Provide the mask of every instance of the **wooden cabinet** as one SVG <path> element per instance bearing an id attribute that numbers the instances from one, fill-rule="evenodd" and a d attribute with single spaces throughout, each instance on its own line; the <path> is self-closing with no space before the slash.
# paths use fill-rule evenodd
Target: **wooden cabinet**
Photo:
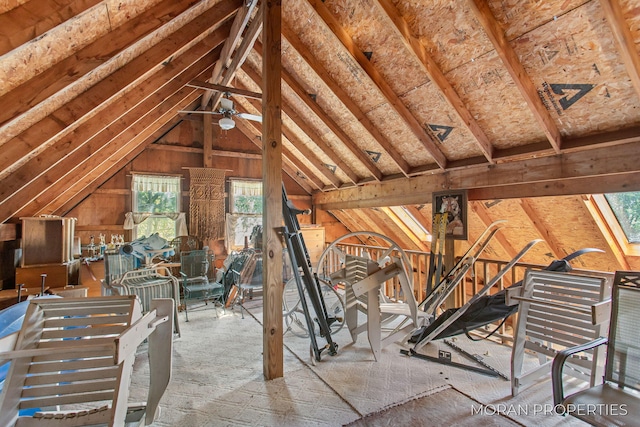
<path id="1" fill-rule="evenodd" d="M 28 217 L 22 218 L 22 254 L 20 262 L 20 268 L 16 268 L 16 284 L 25 284 L 27 288 L 41 287 L 41 275 L 46 273 L 47 277 L 45 283 L 47 287 L 54 288 L 78 283 L 79 260 L 74 259 L 74 239 L 76 219 L 52 216 L 48 217 Z"/>
<path id="2" fill-rule="evenodd" d="M 301 233 L 303 238 L 313 266 L 315 269 L 318 260 L 322 253 L 324 249 L 325 243 L 325 231 L 324 227 L 307 227 L 301 226 Z"/>
<path id="3" fill-rule="evenodd" d="M 21 267 L 25 267 L 50 264 L 61 264 L 74 261 L 73 249 L 76 218 L 50 217 L 27 217 L 22 219 L 22 250 Z"/>

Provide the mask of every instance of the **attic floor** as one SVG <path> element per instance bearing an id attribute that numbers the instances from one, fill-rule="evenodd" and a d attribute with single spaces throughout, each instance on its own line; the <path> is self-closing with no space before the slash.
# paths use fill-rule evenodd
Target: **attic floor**
<path id="1" fill-rule="evenodd" d="M 309 339 L 298 337 L 288 332 L 284 336 L 284 378 L 264 381 L 262 350 L 262 301 L 259 297 L 247 303 L 243 319 L 239 308 L 215 311 L 209 306 L 202 310 L 189 312 L 189 322 L 185 322 L 184 312 L 180 316 L 182 337 L 175 340 L 172 380 L 161 402 L 161 414 L 152 426 L 399 426 L 419 425 L 424 426 L 460 425 L 477 426 L 586 426 L 577 419 L 559 416 L 550 411 L 552 404 L 550 379 L 544 379 L 512 398 L 509 381 L 463 369 L 400 355 L 400 345 L 393 344 L 383 349 L 380 361 L 375 361 L 365 336 L 361 335 L 354 345 L 346 328 L 334 335 L 334 340 L 340 345 L 338 355 L 333 357 L 326 355 L 314 367 L 309 358 Z M 455 344 L 473 354 L 483 355 L 484 362 L 509 376 L 510 348 L 489 341 L 477 342 L 457 337 Z M 145 399 L 148 380 L 147 354 L 141 351 L 136 360 L 130 400 L 140 401 Z M 437 355 L 439 349 L 452 351 L 445 343 L 435 342 L 424 347 L 420 352 Z M 452 360 L 468 364 L 474 364 L 453 351 Z M 538 363 L 531 358 L 527 363 Z"/>

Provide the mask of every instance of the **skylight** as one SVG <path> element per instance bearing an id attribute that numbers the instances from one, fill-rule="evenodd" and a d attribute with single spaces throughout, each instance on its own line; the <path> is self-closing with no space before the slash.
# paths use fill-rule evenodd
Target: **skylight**
<path id="1" fill-rule="evenodd" d="M 613 193 L 605 194 L 605 197 L 626 237 L 628 242 L 632 244 L 640 243 L 640 192 L 627 192 L 625 193 Z"/>

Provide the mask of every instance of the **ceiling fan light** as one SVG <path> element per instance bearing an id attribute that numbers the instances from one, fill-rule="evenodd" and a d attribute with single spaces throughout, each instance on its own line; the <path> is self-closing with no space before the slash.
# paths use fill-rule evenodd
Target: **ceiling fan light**
<path id="1" fill-rule="evenodd" d="M 235 127 L 235 123 L 231 118 L 227 117 L 224 117 L 220 119 L 218 123 L 221 129 L 224 130 L 229 130 Z"/>

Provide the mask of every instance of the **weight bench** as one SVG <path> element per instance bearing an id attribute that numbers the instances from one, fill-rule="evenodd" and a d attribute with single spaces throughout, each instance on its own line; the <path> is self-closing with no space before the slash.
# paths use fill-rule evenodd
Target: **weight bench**
<path id="1" fill-rule="evenodd" d="M 136 295 L 85 298 L 37 298 L 30 301 L 20 330 L 0 339 L 0 365 L 11 363 L 0 397 L 0 423 L 3 427 L 18 426 L 60 427 L 105 425 L 112 426 L 151 424 L 155 419 L 159 402 L 170 380 L 172 359 L 172 340 L 174 301 L 170 299 L 152 300 L 148 314 L 143 316 Z M 150 381 L 147 403 L 128 406 L 129 386 L 137 347 L 147 338 L 150 369 Z"/>

